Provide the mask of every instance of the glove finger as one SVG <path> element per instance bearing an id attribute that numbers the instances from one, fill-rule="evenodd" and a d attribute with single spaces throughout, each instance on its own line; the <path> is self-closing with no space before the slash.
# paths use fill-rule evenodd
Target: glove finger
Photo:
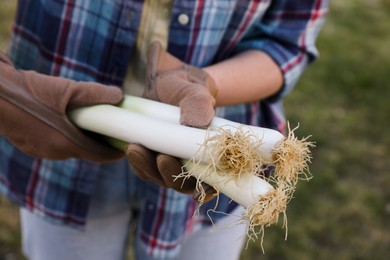
<path id="1" fill-rule="evenodd" d="M 143 180 L 147 180 L 152 181 L 164 187 L 168 187 L 164 180 L 159 172 L 156 162 L 156 154 L 150 150 L 142 146 L 135 144 L 129 144 L 126 149 L 126 155 L 129 162 L 135 171 L 138 177 Z"/>
<path id="2" fill-rule="evenodd" d="M 214 98 L 209 95 L 205 93 L 198 93 L 195 95 L 191 95 L 184 99 L 180 103 L 180 108 L 181 114 L 180 123 L 184 125 L 189 126 L 201 128 L 205 128 L 209 125 L 215 114 L 214 106 L 215 102 Z"/>
<path id="3" fill-rule="evenodd" d="M 114 87 L 110 87 L 102 85 L 97 83 L 91 82 L 77 82 L 67 89 L 70 96 L 69 98 L 69 102 L 67 106 L 68 109 L 84 106 L 94 105 L 99 104 L 108 104 L 115 105 L 119 103 L 123 98 L 123 94 L 120 88 Z"/>
<path id="4" fill-rule="evenodd" d="M 182 179 L 180 178 L 175 180 L 175 177 L 181 173 L 182 173 L 182 164 L 178 158 L 163 154 L 159 154 L 157 157 L 157 165 L 162 177 L 167 185 L 169 187 L 179 192 L 187 194 L 192 194 L 195 189 L 196 185 L 196 181 L 192 178 L 186 179 Z"/>
<path id="5" fill-rule="evenodd" d="M 203 203 L 205 203 L 213 199 L 218 193 L 214 188 L 206 183 L 202 182 L 200 185 L 203 187 L 201 189 L 205 192 L 205 196 L 203 199 Z M 199 201 L 202 199 L 202 192 L 197 190 L 194 190 L 193 196 L 194 200 Z"/>

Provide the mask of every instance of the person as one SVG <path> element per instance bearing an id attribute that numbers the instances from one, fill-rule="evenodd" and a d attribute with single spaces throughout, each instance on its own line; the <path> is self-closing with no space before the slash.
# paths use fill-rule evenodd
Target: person
<path id="1" fill-rule="evenodd" d="M 198 218 L 193 217 L 197 208 L 196 193 L 191 183 L 183 188 L 171 179 L 181 166 L 177 158 L 151 151 L 139 144 L 130 144 L 124 152 L 112 149 L 95 135 L 76 128 L 65 115 L 69 109 L 96 104 L 118 104 L 123 97 L 123 93 L 140 96 L 180 106 L 181 110 L 181 123 L 193 127 L 207 127 L 212 117 L 216 115 L 235 121 L 284 131 L 286 125 L 281 101 L 293 88 L 307 66 L 319 56 L 315 43 L 326 17 L 329 1 L 323 0 L 293 1 L 284 0 L 264 1 L 181 1 L 161 0 L 129 1 L 19 0 L 11 42 L 7 55 L 0 54 L 0 191 L 11 200 L 20 205 L 23 252 L 30 259 L 121 259 L 126 257 L 126 248 L 131 239 L 136 259 L 238 259 L 245 240 L 246 224 L 231 225 L 243 209 L 224 195 L 220 195 L 215 212 L 210 212 L 215 206 L 214 190 L 209 187 L 209 201 L 200 207 Z"/>

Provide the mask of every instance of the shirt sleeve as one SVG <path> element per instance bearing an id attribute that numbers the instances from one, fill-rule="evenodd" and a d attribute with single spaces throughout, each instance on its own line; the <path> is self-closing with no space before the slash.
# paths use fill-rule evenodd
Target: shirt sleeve
<path id="1" fill-rule="evenodd" d="M 329 4 L 329 0 L 305 0 L 301 1 L 281 0 L 277 0 L 272 2 L 264 16 L 255 23 L 244 36 L 236 47 L 234 51 L 236 53 L 251 49 L 257 49 L 265 52 L 278 64 L 282 72 L 284 79 L 284 84 L 280 91 L 268 99 L 268 101 L 276 101 L 282 98 L 290 92 L 307 66 L 316 60 L 319 54 L 315 44 L 318 34 L 324 23 L 328 10 Z"/>

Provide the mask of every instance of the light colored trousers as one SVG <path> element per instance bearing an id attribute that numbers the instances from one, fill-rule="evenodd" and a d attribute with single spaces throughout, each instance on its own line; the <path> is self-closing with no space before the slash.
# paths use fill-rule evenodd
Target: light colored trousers
<path id="1" fill-rule="evenodd" d="M 29 260 L 113 260 L 126 259 L 129 230 L 131 223 L 131 212 L 128 199 L 127 194 L 128 187 L 117 187 L 127 182 L 118 174 L 113 174 L 111 170 L 100 175 L 95 193 L 92 199 L 90 211 L 85 230 L 81 231 L 62 226 L 52 224 L 34 215 L 25 209 L 21 209 L 22 244 L 24 253 Z M 239 207 L 232 215 L 225 218 L 213 226 L 196 231 L 183 241 L 181 255 L 175 259 L 192 260 L 206 259 L 223 260 L 238 260 L 246 238 L 246 224 L 231 224 L 236 222 L 243 209 Z M 153 259 L 134 247 L 136 259 L 143 260 Z M 98 194 L 111 194 L 111 198 L 101 198 Z M 118 206 L 120 200 L 123 200 L 122 206 Z"/>

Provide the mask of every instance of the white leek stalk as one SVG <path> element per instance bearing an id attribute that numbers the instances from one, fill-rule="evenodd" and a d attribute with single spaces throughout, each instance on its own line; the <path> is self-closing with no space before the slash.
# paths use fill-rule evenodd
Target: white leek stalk
<path id="1" fill-rule="evenodd" d="M 196 177 L 199 181 L 208 183 L 208 184 L 213 186 L 215 190 L 220 191 L 233 200 L 245 208 L 248 208 L 257 203 L 260 197 L 270 191 L 274 190 L 273 186 L 258 176 L 255 175 L 248 172 L 246 172 L 240 175 L 240 178 L 236 179 L 227 177 L 222 175 L 210 168 L 203 165 L 195 165 L 190 162 L 186 162 L 186 168 L 191 169 L 197 169 L 191 172 L 191 176 Z"/>
<path id="2" fill-rule="evenodd" d="M 249 131 L 255 135 L 258 140 L 262 140 L 262 144 L 259 148 L 264 160 L 271 162 L 274 160 L 274 150 L 278 143 L 286 137 L 277 131 L 272 129 L 248 125 L 245 125 L 218 117 L 214 117 L 210 124 L 211 129 L 214 128 L 218 129 L 222 128 L 225 130 L 237 131 L 237 129 L 245 128 L 244 131 Z M 177 124 L 179 124 L 180 118 L 180 110 L 178 107 L 163 103 L 134 96 L 125 96 L 124 100 L 121 105 L 122 107 L 156 119 Z"/>
<path id="3" fill-rule="evenodd" d="M 204 143 L 205 135 L 205 130 L 184 126 L 152 118 L 133 111 L 110 105 L 95 105 L 97 106 L 86 107 L 74 110 L 70 114 L 71 120 L 80 128 L 87 130 L 120 140 L 129 143 L 135 143 L 140 144 L 152 150 L 184 159 L 191 159 L 199 149 L 200 144 Z"/>

